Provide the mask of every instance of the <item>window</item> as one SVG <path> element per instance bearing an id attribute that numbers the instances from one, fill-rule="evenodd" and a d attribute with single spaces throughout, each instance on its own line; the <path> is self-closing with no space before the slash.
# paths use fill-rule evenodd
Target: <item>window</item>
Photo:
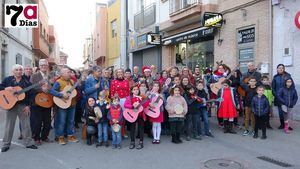
<path id="1" fill-rule="evenodd" d="M 16 64 L 18 64 L 22 65 L 22 55 L 18 54 L 16 56 Z"/>
<path id="2" fill-rule="evenodd" d="M 115 20 L 111 22 L 112 35 L 112 39 L 113 38 L 117 36 L 117 25 L 116 20 Z"/>

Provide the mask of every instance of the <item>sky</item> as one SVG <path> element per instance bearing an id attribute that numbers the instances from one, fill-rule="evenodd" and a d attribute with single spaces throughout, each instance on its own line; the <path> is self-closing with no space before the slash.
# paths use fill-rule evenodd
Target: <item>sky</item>
<path id="1" fill-rule="evenodd" d="M 69 55 L 68 61 L 68 65 L 74 68 L 82 67 L 83 57 L 82 59 L 84 41 L 86 38 L 91 37 L 92 28 L 91 27 L 93 19 L 92 20 L 93 13 L 95 10 L 95 2 L 107 2 L 107 0 L 48 0 L 44 0 L 47 10 L 49 18 L 49 24 L 54 25 L 59 40 L 59 44 L 62 51 Z"/>

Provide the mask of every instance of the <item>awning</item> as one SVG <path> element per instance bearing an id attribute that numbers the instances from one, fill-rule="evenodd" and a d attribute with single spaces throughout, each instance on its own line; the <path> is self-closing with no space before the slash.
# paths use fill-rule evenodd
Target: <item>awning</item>
<path id="1" fill-rule="evenodd" d="M 180 41 L 184 41 L 189 40 L 203 38 L 201 37 L 213 36 L 216 30 L 217 29 L 213 27 L 209 28 L 205 27 L 201 27 L 199 28 L 185 32 L 174 35 L 169 37 L 163 38 L 163 45 L 167 45 L 182 42 Z"/>

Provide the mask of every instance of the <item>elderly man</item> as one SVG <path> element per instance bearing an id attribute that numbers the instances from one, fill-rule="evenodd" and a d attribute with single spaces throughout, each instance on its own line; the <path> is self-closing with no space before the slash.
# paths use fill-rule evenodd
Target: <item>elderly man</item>
<path id="1" fill-rule="evenodd" d="M 254 64 L 253 62 L 249 62 L 249 63 L 247 64 L 248 68 L 247 74 L 246 72 L 243 76 L 243 83 L 246 77 L 247 78 L 254 76 L 252 77 L 256 77 L 255 78 L 257 82 L 257 86 L 259 86 L 261 83 L 261 73 L 257 71 L 257 69 Z"/>
<path id="2" fill-rule="evenodd" d="M 102 90 L 101 83 L 101 73 L 102 71 L 100 67 L 98 66 L 93 66 L 92 68 L 92 72 L 91 76 L 88 77 L 85 83 L 84 93 L 85 93 L 87 98 L 92 97 L 95 99 L 99 98 L 98 97 L 99 92 Z"/>
<path id="3" fill-rule="evenodd" d="M 139 82 L 139 78 L 142 76 L 139 74 L 139 67 L 138 66 L 134 66 L 133 69 L 133 80 L 135 83 Z"/>
<path id="4" fill-rule="evenodd" d="M 77 143 L 78 141 L 76 137 L 74 135 L 74 123 L 75 113 L 76 97 L 72 98 L 72 102 L 71 106 L 65 109 L 58 107 L 57 113 L 56 116 L 57 123 L 56 130 L 56 134 L 58 137 L 58 142 L 61 146 L 66 144 L 64 137 L 66 133 L 68 137 L 68 142 L 72 142 Z M 67 86 L 75 86 L 74 82 L 71 78 L 71 71 L 69 68 L 65 67 L 61 69 L 61 77 L 54 83 L 52 88 L 50 91 L 51 94 L 62 99 L 68 99 L 71 95 L 67 93 L 64 94 L 60 92 Z M 64 132 L 66 131 L 67 133 Z"/>
<path id="5" fill-rule="evenodd" d="M 50 132 L 51 122 L 51 108 L 44 107 L 40 106 L 35 103 L 34 102 L 31 108 L 31 119 L 33 135 L 34 140 L 37 145 L 41 145 L 41 141 L 46 142 L 51 142 L 48 138 L 49 132 Z M 30 83 L 34 84 L 38 83 L 43 80 L 49 80 L 49 68 L 48 61 L 45 59 L 41 59 L 39 62 L 39 71 L 32 75 L 30 79 Z M 35 98 L 37 94 L 42 93 L 49 93 L 49 88 L 50 90 L 48 83 L 46 82 L 40 87 L 34 88 L 32 91 L 34 98 Z M 48 98 L 43 98 L 46 99 L 50 99 Z"/>
<path id="6" fill-rule="evenodd" d="M 22 128 L 22 134 L 25 147 L 31 149 L 37 149 L 37 145 L 36 147 L 32 142 L 31 136 L 30 121 L 29 117 L 30 111 L 30 105 L 29 92 L 25 92 L 25 99 L 16 103 L 13 108 L 9 109 L 6 114 L 6 122 L 3 141 L 3 146 L 1 150 L 1 152 L 5 152 L 9 150 L 12 139 L 15 126 L 15 122 L 18 115 Z M 26 88 L 32 84 L 23 76 L 22 77 L 23 71 L 23 66 L 16 64 L 18 65 L 14 65 L 12 70 L 13 72 L 13 76 L 10 76 L 6 77 L 0 85 L 0 90 L 5 90 L 9 91 L 14 92 L 16 91 L 14 87 L 18 86 L 22 88 Z"/>

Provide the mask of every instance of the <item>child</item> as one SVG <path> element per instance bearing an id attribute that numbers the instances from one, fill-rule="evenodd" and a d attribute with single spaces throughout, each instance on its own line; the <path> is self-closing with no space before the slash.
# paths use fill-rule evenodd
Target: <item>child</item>
<path id="1" fill-rule="evenodd" d="M 237 117 L 237 108 L 238 102 L 236 96 L 236 91 L 234 88 L 230 87 L 230 81 L 228 80 L 224 80 L 226 81 L 222 82 L 223 87 L 218 91 L 218 98 L 222 98 L 223 100 L 223 101 L 219 103 L 218 110 L 218 116 L 219 118 L 223 118 L 224 124 L 224 133 L 228 133 L 235 134 L 237 133 L 233 130 L 233 126 L 234 118 Z"/>
<path id="2" fill-rule="evenodd" d="M 162 104 L 160 107 L 160 113 L 158 117 L 156 118 L 154 118 L 150 117 L 150 122 L 152 122 L 153 142 L 152 140 L 153 145 L 154 144 L 160 144 L 161 126 L 161 124 L 164 120 L 164 108 Z M 158 82 L 154 82 L 153 85 L 152 92 L 151 90 L 150 94 L 151 104 L 150 102 L 149 106 L 152 107 L 156 106 L 151 103 L 157 101 L 152 99 L 155 95 L 157 97 L 161 97 L 162 100 L 163 98 L 164 97 L 160 94 L 161 90 L 160 83 Z"/>
<path id="3" fill-rule="evenodd" d="M 255 120 L 254 115 L 251 109 L 251 102 L 253 98 L 256 94 L 256 88 L 257 88 L 256 84 L 257 82 L 255 77 L 250 77 L 249 80 L 249 85 L 248 85 L 244 83 L 241 84 L 241 87 L 246 91 L 246 95 L 244 103 L 245 105 L 245 130 L 243 134 L 243 136 L 246 136 L 250 134 L 249 129 L 249 120 L 251 119 L 252 134 L 254 134 L 254 132 Z"/>
<path id="4" fill-rule="evenodd" d="M 172 138 L 172 142 L 176 144 L 181 143 L 182 143 L 182 140 L 180 138 L 180 133 L 182 132 L 183 122 L 188 110 L 187 104 L 185 100 L 181 95 L 182 91 L 183 92 L 180 86 L 176 85 L 177 86 L 172 87 L 170 91 L 170 95 L 167 99 L 167 102 L 166 107 L 165 107 L 169 114 L 169 119 L 171 132 Z M 182 109 L 182 111 L 181 112 L 177 111 L 179 110 Z"/>
<path id="5" fill-rule="evenodd" d="M 261 128 L 262 130 L 262 135 L 261 139 L 266 139 L 266 129 L 267 117 L 269 114 L 269 108 L 270 108 L 268 99 L 267 98 L 264 94 L 264 88 L 263 86 L 259 86 L 258 88 L 257 86 L 257 95 L 253 97 L 251 104 L 251 109 L 254 113 L 255 119 L 255 127 L 254 131 L 255 131 L 253 138 L 258 138 L 258 129 Z"/>
<path id="6" fill-rule="evenodd" d="M 92 137 L 96 132 L 96 124 L 98 123 L 98 119 L 96 114 L 95 112 L 95 108 L 97 107 L 99 108 L 96 103 L 96 101 L 93 97 L 89 97 L 87 101 L 85 111 L 85 116 L 87 128 L 87 145 L 92 145 Z"/>
<path id="7" fill-rule="evenodd" d="M 289 119 L 291 119 L 292 112 L 292 108 L 296 105 L 298 98 L 297 92 L 295 88 L 295 85 L 292 79 L 291 78 L 287 78 L 285 81 L 285 86 L 279 90 L 278 94 L 277 92 L 277 97 L 281 103 L 283 108 L 284 114 L 284 130 L 286 134 L 290 133 L 289 128 Z"/>
<path id="8" fill-rule="evenodd" d="M 202 136 L 200 120 L 200 115 L 201 115 L 199 110 L 200 104 L 204 101 L 199 97 L 197 95 L 195 89 L 192 85 L 187 85 L 186 88 L 186 92 L 184 95 L 184 97 L 187 103 L 188 107 L 188 111 L 186 117 L 186 131 L 187 135 L 186 140 L 189 141 L 191 140 L 191 137 L 195 138 L 193 139 L 201 140 L 201 134 Z"/>
<path id="9" fill-rule="evenodd" d="M 116 148 L 121 149 L 121 143 L 122 139 L 121 135 L 123 119 L 122 110 L 120 104 L 120 100 L 118 96 L 117 95 L 112 98 L 112 101 L 108 115 L 109 116 L 107 116 L 110 121 L 109 121 L 112 128 L 111 127 L 112 135 L 112 148 L 114 149 Z M 113 129 L 116 128 L 118 129 Z"/>
<path id="10" fill-rule="evenodd" d="M 106 91 L 104 90 L 100 92 L 98 98 L 97 103 L 99 106 L 102 113 L 102 118 L 100 118 L 97 127 L 98 125 L 98 142 L 96 145 L 96 147 L 102 146 L 104 141 L 105 148 L 109 146 L 108 139 L 108 121 L 107 116 L 109 109 L 109 102 L 110 101 L 106 100 Z"/>
<path id="11" fill-rule="evenodd" d="M 274 100 L 274 95 L 273 97 L 272 89 L 270 85 L 270 82 L 268 76 L 263 76 L 262 79 L 262 83 L 264 87 L 264 94 L 267 98 L 269 102 L 270 107 L 269 112 L 267 116 L 267 124 L 266 124 L 268 129 L 273 129 L 270 124 L 270 117 L 272 113 L 272 104 Z"/>
<path id="12" fill-rule="evenodd" d="M 144 112 L 140 112 L 136 121 L 132 123 L 130 123 L 130 135 L 131 141 L 129 149 L 134 149 L 135 147 L 135 132 L 136 124 L 138 124 L 138 130 L 139 138 L 140 140 L 138 146 L 135 148 L 140 149 L 144 148 L 143 147 L 144 129 L 144 123 L 146 119 L 146 116 Z M 138 85 L 134 85 L 136 86 L 131 87 L 131 92 L 129 97 L 127 97 L 125 102 L 124 107 L 128 109 L 133 109 L 137 107 L 140 103 L 142 101 L 142 97 L 140 95 L 140 90 Z M 144 108 L 148 106 L 149 104 L 149 100 L 142 105 Z"/>
<path id="13" fill-rule="evenodd" d="M 203 102 L 199 107 L 200 111 L 204 124 L 204 129 L 205 135 L 211 137 L 215 137 L 211 134 L 209 126 L 209 121 L 207 107 L 205 102 L 208 98 L 208 96 L 204 88 L 204 84 L 203 82 L 199 82 L 197 85 L 198 92 L 197 93 L 198 97 L 203 98 L 201 99 L 205 101 Z"/>

